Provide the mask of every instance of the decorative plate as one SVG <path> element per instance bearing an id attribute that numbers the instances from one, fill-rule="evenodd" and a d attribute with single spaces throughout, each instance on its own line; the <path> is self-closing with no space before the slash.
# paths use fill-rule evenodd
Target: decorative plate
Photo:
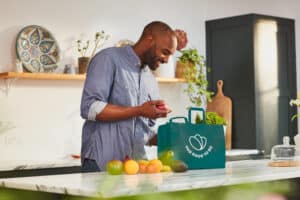
<path id="1" fill-rule="evenodd" d="M 16 54 L 18 59 L 22 62 L 23 66 L 27 71 L 32 72 L 51 72 L 55 70 L 58 66 L 57 64 L 59 60 L 59 48 L 56 41 L 49 31 L 42 27 L 35 25 L 31 25 L 22 29 L 18 34 L 16 41 Z"/>

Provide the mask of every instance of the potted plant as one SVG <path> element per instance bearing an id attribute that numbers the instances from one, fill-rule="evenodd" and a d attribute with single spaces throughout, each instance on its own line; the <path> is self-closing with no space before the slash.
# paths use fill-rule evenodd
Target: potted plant
<path id="1" fill-rule="evenodd" d="M 190 102 L 199 107 L 203 106 L 203 102 L 210 101 L 213 94 L 213 92 L 207 90 L 208 82 L 206 78 L 206 72 L 205 70 L 206 66 L 206 62 L 204 56 L 200 55 L 196 48 L 190 48 L 182 50 L 187 44 L 187 36 L 185 32 L 177 28 L 175 31 L 177 38 L 177 50 L 182 54 L 178 58 L 176 69 L 176 78 L 184 78 L 187 82 L 187 88 L 184 90 L 188 95 Z M 225 119 L 214 112 L 206 112 L 206 124 L 213 125 L 223 125 L 224 129 L 224 134 L 226 127 L 227 123 Z M 201 119 L 199 113 L 196 113 L 195 119 L 195 123 L 201 123 Z"/>
<path id="2" fill-rule="evenodd" d="M 188 49 L 186 50 L 182 50 L 178 51 L 182 54 L 177 58 L 179 59 L 176 64 L 176 68 L 175 75 L 176 78 L 185 78 L 185 74 L 187 73 L 189 68 L 190 68 L 194 65 L 196 65 L 195 60 L 193 59 L 195 59 L 197 55 L 194 54 L 194 50 L 193 52 L 192 49 Z"/>
<path id="3" fill-rule="evenodd" d="M 106 41 L 111 37 L 102 30 L 101 32 L 96 32 L 95 35 L 93 46 L 90 56 L 87 56 L 88 51 L 90 48 L 90 40 L 82 41 L 84 40 L 77 40 L 77 52 L 79 53 L 78 64 L 79 70 L 79 74 L 83 74 L 86 73 L 87 69 L 87 67 L 91 58 L 96 54 L 97 50 L 103 46 L 105 42 Z"/>
<path id="4" fill-rule="evenodd" d="M 181 53 L 183 52 L 181 50 L 186 47 L 188 41 L 186 32 L 180 29 L 177 29 L 173 32 L 175 32 L 177 39 L 177 49 L 175 49 Z M 182 60 L 180 60 L 181 55 L 179 58 L 179 61 L 176 62 L 175 77 L 178 78 L 184 78 L 184 77 L 186 66 L 187 64 L 189 67 L 189 63 L 185 62 Z"/>
<path id="5" fill-rule="evenodd" d="M 194 49 L 190 48 L 185 50 L 181 50 L 181 55 L 178 62 L 183 64 L 184 70 L 183 76 L 187 82 L 187 87 L 184 91 L 188 94 L 189 100 L 195 105 L 201 107 L 203 103 L 205 100 L 210 101 L 211 99 L 211 95 L 214 93 L 207 90 L 208 82 L 206 79 L 205 66 L 206 68 L 205 61 L 205 60 L 203 56 L 199 55 L 197 49 L 193 48 Z"/>

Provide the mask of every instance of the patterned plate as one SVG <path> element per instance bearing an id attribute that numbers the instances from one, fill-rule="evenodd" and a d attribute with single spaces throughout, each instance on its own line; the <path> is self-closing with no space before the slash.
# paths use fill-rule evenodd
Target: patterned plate
<path id="1" fill-rule="evenodd" d="M 49 31 L 42 27 L 34 25 L 30 25 L 22 29 L 18 34 L 16 41 L 16 54 L 18 59 L 22 62 L 23 66 L 27 71 L 32 72 L 52 72 L 58 67 L 57 64 L 59 60 L 59 48 L 56 41 L 53 37 Z"/>

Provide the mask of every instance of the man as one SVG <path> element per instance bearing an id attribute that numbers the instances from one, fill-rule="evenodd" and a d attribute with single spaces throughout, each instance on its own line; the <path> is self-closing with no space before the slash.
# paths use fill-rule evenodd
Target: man
<path id="1" fill-rule="evenodd" d="M 82 172 L 105 170 L 105 166 L 107 162 L 113 159 L 123 160 L 127 156 L 137 159 L 145 158 L 145 151 L 144 149 L 145 139 L 153 134 L 150 129 L 154 124 L 154 119 L 161 117 L 166 117 L 170 110 L 166 109 L 159 109 L 160 105 L 165 103 L 161 100 L 153 100 L 158 99 L 157 84 L 149 68 L 154 71 L 161 63 L 167 63 L 170 55 L 174 54 L 177 46 L 177 39 L 173 30 L 166 24 L 162 22 L 152 22 L 145 27 L 139 40 L 135 45 L 122 47 L 118 48 L 114 47 L 103 50 L 96 55 L 90 62 L 83 91 L 81 103 L 81 116 L 86 120 L 83 127 L 81 155 L 82 167 Z"/>

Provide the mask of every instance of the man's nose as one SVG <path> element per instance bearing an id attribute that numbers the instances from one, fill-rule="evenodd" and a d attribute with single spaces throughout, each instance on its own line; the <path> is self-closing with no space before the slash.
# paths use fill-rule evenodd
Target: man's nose
<path id="1" fill-rule="evenodd" d="M 168 63 L 169 57 L 170 56 L 165 56 L 163 59 L 163 63 Z"/>

